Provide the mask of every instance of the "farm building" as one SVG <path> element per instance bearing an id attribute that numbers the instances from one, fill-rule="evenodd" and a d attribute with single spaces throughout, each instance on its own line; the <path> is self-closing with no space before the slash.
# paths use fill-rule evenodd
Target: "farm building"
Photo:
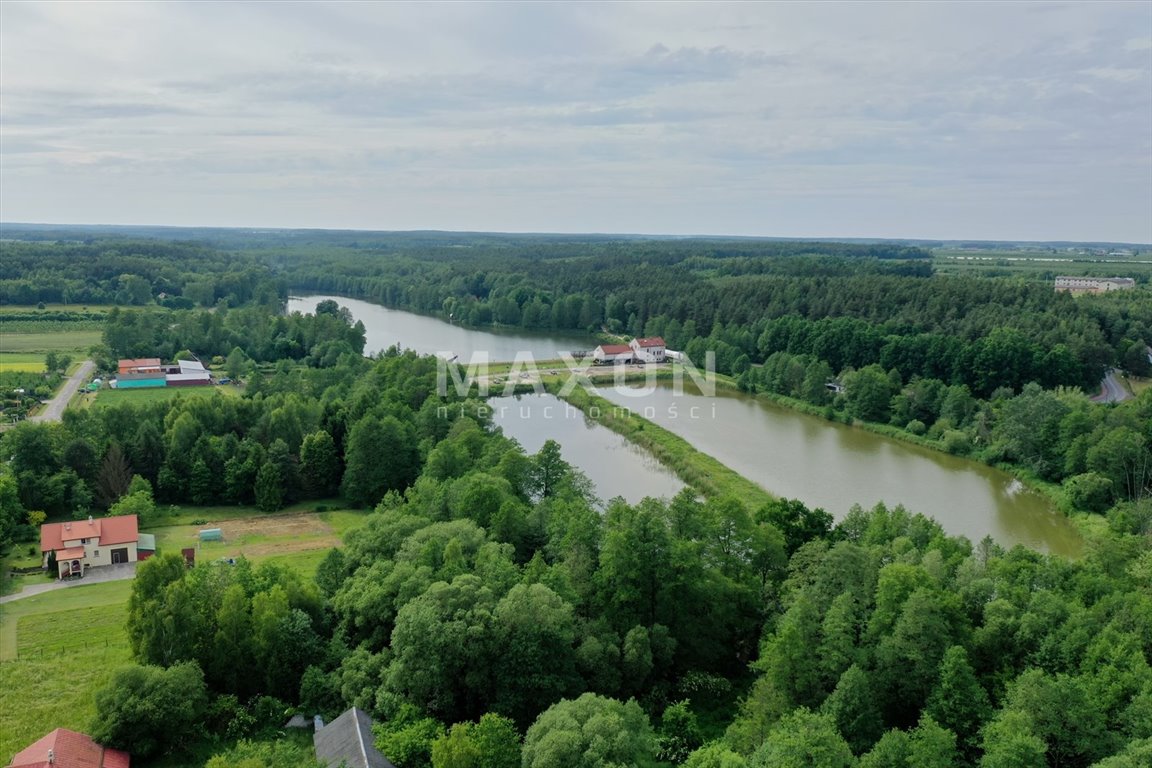
<path id="1" fill-rule="evenodd" d="M 166 382 L 168 386 L 203 386 L 211 384 L 210 374 L 199 361 L 178 360 L 176 366 L 171 366 L 167 368 Z"/>
<path id="2" fill-rule="evenodd" d="M 143 372 L 141 373 L 121 373 L 111 384 L 114 388 L 121 389 L 138 388 L 161 387 L 166 386 L 166 378 L 164 373 L 160 372 Z"/>
<path id="3" fill-rule="evenodd" d="M 630 343 L 630 347 L 637 362 L 648 363 L 657 363 L 664 362 L 666 357 L 666 343 L 662 337 L 649 337 L 647 338 L 634 338 Z"/>
<path id="4" fill-rule="evenodd" d="M 54 555 L 59 577 L 82 576 L 88 568 L 136 562 L 138 558 L 138 520 L 136 514 L 111 517 L 59 523 L 49 523 L 41 526 L 41 548 L 44 567 L 48 566 L 50 557 Z"/>
<path id="5" fill-rule="evenodd" d="M 592 354 L 594 362 L 598 364 L 622 362 L 631 362 L 633 358 L 633 350 L 629 345 L 623 344 L 605 344 L 596 347 Z"/>
<path id="6" fill-rule="evenodd" d="M 111 385 L 117 389 L 177 386 L 205 386 L 212 384 L 209 372 L 200 361 L 178 360 L 172 365 L 163 365 L 158 358 L 119 360 L 119 376 Z"/>
<path id="7" fill-rule="evenodd" d="M 140 359 L 120 359 L 118 362 L 118 374 L 128 374 L 153 373 L 163 373 L 160 358 L 142 358 Z"/>
<path id="8" fill-rule="evenodd" d="M 61 728 L 57 728 L 15 755 L 9 764 L 10 768 L 130 768 L 130 755 L 126 752 L 101 746 L 85 734 Z"/>
<path id="9" fill-rule="evenodd" d="M 317 759 L 329 768 L 338 768 L 342 766 L 349 768 L 394 768 L 393 764 L 375 748 L 372 730 L 372 719 L 360 709 L 353 707 L 343 713 L 331 723 L 325 726 L 317 719 L 313 742 Z"/>
<path id="10" fill-rule="evenodd" d="M 1135 289 L 1135 279 L 1121 277 L 1101 278 L 1066 276 L 1056 276 L 1055 281 L 1055 288 L 1056 292 L 1065 291 L 1073 294 L 1088 293 L 1104 293 L 1116 290 Z"/>
<path id="11" fill-rule="evenodd" d="M 156 549 L 156 540 L 154 534 L 138 533 L 137 556 L 138 561 L 142 561 L 154 556 Z"/>

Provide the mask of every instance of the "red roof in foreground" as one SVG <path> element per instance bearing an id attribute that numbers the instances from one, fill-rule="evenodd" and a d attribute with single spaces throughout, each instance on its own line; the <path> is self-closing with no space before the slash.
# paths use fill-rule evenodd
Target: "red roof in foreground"
<path id="1" fill-rule="evenodd" d="M 85 538 L 98 537 L 100 546 L 106 546 L 134 542 L 138 541 L 138 520 L 136 515 L 124 515 L 97 519 L 45 524 L 41 526 L 41 551 L 57 550 L 65 548 L 64 542 Z"/>
<path id="2" fill-rule="evenodd" d="M 636 338 L 635 341 L 639 347 L 665 347 L 666 343 L 662 337 L 649 337 L 647 338 Z"/>
<path id="3" fill-rule="evenodd" d="M 8 768 L 130 768 L 130 755 L 120 750 L 107 749 L 96 743 L 87 735 L 62 728 L 58 728 L 15 755 Z M 48 753 L 50 749 L 53 754 L 54 762 L 48 763 Z"/>

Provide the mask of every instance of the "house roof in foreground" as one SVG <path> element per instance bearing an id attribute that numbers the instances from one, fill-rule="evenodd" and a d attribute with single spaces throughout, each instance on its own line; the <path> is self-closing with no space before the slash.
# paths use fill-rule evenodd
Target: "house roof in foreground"
<path id="1" fill-rule="evenodd" d="M 329 768 L 338 768 L 343 761 L 350 768 L 395 768 L 382 753 L 376 749 L 371 728 L 372 720 L 365 712 L 354 707 L 343 713 L 329 724 L 314 733 L 313 740 L 317 758 Z"/>
<path id="2" fill-rule="evenodd" d="M 14 756 L 8 768 L 130 768 L 130 755 L 120 750 L 105 748 L 95 742 L 85 734 L 61 728 L 57 728 Z M 52 751 L 53 761 L 49 763 L 49 751 Z"/>
<path id="3" fill-rule="evenodd" d="M 645 338 L 638 338 L 634 339 L 635 344 L 641 348 L 660 347 L 665 347 L 666 343 L 662 337 L 647 337 Z"/>

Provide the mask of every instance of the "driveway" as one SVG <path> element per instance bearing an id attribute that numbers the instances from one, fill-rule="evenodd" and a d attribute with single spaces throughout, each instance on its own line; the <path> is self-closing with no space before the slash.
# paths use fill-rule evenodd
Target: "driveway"
<path id="1" fill-rule="evenodd" d="M 82 385 L 91 375 L 94 369 L 94 362 L 86 359 L 61 387 L 54 397 L 36 415 L 29 417 L 28 421 L 37 422 L 57 422 L 61 420 L 66 406 Z"/>
<path id="2" fill-rule="evenodd" d="M 79 579 L 64 581 L 59 580 L 26 586 L 20 592 L 10 595 L 0 597 L 1 604 L 52 591 L 104 582 L 132 579 L 135 575 L 136 562 L 88 569 L 88 574 Z"/>

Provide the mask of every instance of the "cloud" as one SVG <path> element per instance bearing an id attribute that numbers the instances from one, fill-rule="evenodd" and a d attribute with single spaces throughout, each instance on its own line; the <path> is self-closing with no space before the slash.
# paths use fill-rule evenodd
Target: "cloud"
<path id="1" fill-rule="evenodd" d="M 749 4 L 745 3 L 465 4 L 288 3 L 38 4 L 0 2 L 0 186 L 7 219 L 312 226 L 424 226 L 485 229 L 708 232 L 742 234 L 947 235 L 923 231 L 926 221 L 962 237 L 1069 237 L 1151 240 L 1152 38 L 1132 34 L 1152 27 L 1152 11 L 1138 4 Z"/>

